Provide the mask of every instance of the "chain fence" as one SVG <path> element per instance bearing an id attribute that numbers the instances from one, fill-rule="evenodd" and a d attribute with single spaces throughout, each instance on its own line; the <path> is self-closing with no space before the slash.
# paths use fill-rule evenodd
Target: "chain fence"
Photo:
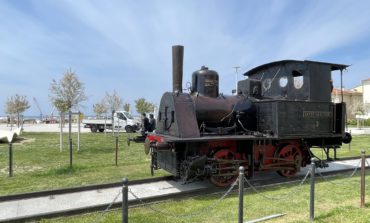
<path id="1" fill-rule="evenodd" d="M 244 180 L 251 189 L 258 195 L 266 199 L 273 200 L 279 200 L 290 199 L 292 194 L 293 194 L 301 190 L 302 186 L 305 182 L 310 174 L 310 169 L 309 169 L 304 177 L 296 187 L 294 187 L 289 191 L 278 197 L 271 197 L 263 194 L 263 192 L 258 190 L 251 182 L 250 183 L 246 177 L 244 177 Z M 249 188 L 245 188 L 244 190 L 248 189 Z"/>
<path id="2" fill-rule="evenodd" d="M 153 207 L 153 205 L 144 202 L 142 198 L 137 195 L 129 188 L 128 191 L 131 195 L 145 207 L 154 212 L 164 216 L 175 218 L 192 218 L 200 215 L 214 208 L 226 198 L 234 189 L 238 185 L 239 177 L 238 177 L 225 192 L 221 197 L 210 204 L 204 207 L 185 214 L 177 214 L 173 213 Z M 311 166 L 307 171 L 304 177 L 299 182 L 296 186 L 294 186 L 287 192 L 278 196 L 270 196 L 263 193 L 265 192 L 257 188 L 260 186 L 255 186 L 244 176 L 244 181 L 250 188 L 244 188 L 244 191 L 250 189 L 255 192 L 258 196 L 268 200 L 277 201 L 292 199 L 292 195 L 294 195 L 302 189 L 307 179 L 310 174 Z M 113 200 L 107 207 L 92 223 L 99 223 L 103 218 L 106 213 L 110 210 L 112 206 L 116 201 L 122 192 L 120 189 L 118 193 Z M 343 185 L 353 183 L 351 182 L 346 182 L 336 183 L 328 180 L 334 176 L 324 176 L 320 170 L 320 168 L 315 168 L 318 175 L 327 182 L 336 185 Z M 353 177 L 356 173 L 361 165 L 361 160 L 359 162 L 349 176 L 344 177 L 343 179 L 349 179 Z M 366 160 L 367 166 L 370 166 L 369 162 Z M 309 204 L 307 200 L 307 205 Z"/>
<path id="3" fill-rule="evenodd" d="M 92 222 L 94 223 L 99 223 L 107 212 L 109 211 L 112 206 L 116 201 L 122 192 L 121 188 L 119 191 L 112 201 L 106 208 L 106 209 L 102 211 L 100 215 Z"/>
<path id="4" fill-rule="evenodd" d="M 176 218 L 191 218 L 197 216 L 198 216 L 209 210 L 210 210 L 215 207 L 229 195 L 233 190 L 237 184 L 239 179 L 238 177 L 234 182 L 229 188 L 220 198 L 209 205 L 201 209 L 185 214 L 176 214 L 154 208 L 152 205 L 146 203 L 134 193 L 129 189 L 129 193 L 145 207 L 149 209 L 154 212 L 158 213 L 162 215 L 171 217 Z"/>
<path id="5" fill-rule="evenodd" d="M 341 186 L 346 185 L 350 185 L 354 182 L 346 182 L 336 183 L 328 179 L 332 179 L 332 178 L 337 176 L 338 175 L 328 176 L 323 175 L 321 171 L 320 171 L 318 167 L 316 173 L 321 177 L 319 178 L 324 180 L 324 181 L 334 185 Z M 361 160 L 359 160 L 359 161 L 355 168 L 350 175 L 342 178 L 343 179 L 349 179 L 353 177 L 361 166 Z"/>

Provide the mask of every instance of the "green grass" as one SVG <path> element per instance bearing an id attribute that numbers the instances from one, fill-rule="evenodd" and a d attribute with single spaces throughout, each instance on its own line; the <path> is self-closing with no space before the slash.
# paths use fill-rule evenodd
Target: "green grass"
<path id="1" fill-rule="evenodd" d="M 360 197 L 359 188 L 359 177 L 348 178 L 349 172 L 333 178 L 326 179 L 318 178 L 315 185 L 315 222 L 356 222 L 360 223 L 370 222 L 370 187 L 367 187 L 365 201 L 367 201 L 365 208 L 359 208 Z M 260 218 L 272 214 L 285 213 L 285 216 L 268 221 L 269 222 L 309 222 L 309 186 L 307 181 L 302 187 L 298 188 L 298 183 L 288 184 L 259 189 L 263 195 L 276 198 L 283 197 L 288 194 L 287 199 L 281 200 L 273 200 L 264 198 L 248 189 L 245 191 L 244 202 L 245 206 L 244 211 L 244 221 Z M 220 223 L 226 223 L 237 222 L 238 210 L 238 201 L 237 192 L 235 191 L 213 208 L 209 209 L 194 217 L 189 218 L 171 217 L 154 212 L 147 207 L 129 208 L 129 222 L 142 223 L 181 223 L 190 222 L 211 223 L 215 222 Z M 212 204 L 220 198 L 222 194 L 216 194 L 174 201 L 162 202 L 151 206 L 168 214 L 181 215 L 187 214 L 198 211 Z M 88 214 L 64 218 L 42 220 L 43 223 L 88 222 L 92 222 L 101 216 L 101 213 Z M 120 222 L 121 216 L 121 210 L 114 210 L 104 215 L 100 222 Z M 370 185 L 370 175 L 368 172 L 366 184 Z"/>
<path id="2" fill-rule="evenodd" d="M 368 135 L 354 135 L 352 140 L 351 145 L 347 144 L 343 144 L 341 148 L 337 150 L 337 157 L 340 158 L 351 157 L 360 156 L 361 154 L 361 150 L 365 150 L 366 154 L 370 156 L 370 136 Z M 312 150 L 315 154 L 317 156 L 320 158 L 326 158 L 325 155 L 320 148 L 313 148 Z M 330 151 L 330 157 L 334 157 L 332 148 Z"/>
<path id="3" fill-rule="evenodd" d="M 59 133 L 29 133 L 25 132 L 22 136 L 24 139 L 14 143 L 14 177 L 8 177 L 8 144 L 0 144 L 0 196 L 4 195 L 44 190 L 95 184 L 121 181 L 123 177 L 127 177 L 131 180 L 146 178 L 150 178 L 149 161 L 149 156 L 145 155 L 143 148 L 143 144 L 139 144 L 132 142 L 129 148 L 126 143 L 128 134 L 124 133 L 120 133 L 119 143 L 118 166 L 115 166 L 115 139 L 111 134 L 87 133 L 81 134 L 81 149 L 77 152 L 76 141 L 76 134 L 73 135 L 73 168 L 69 169 L 69 151 L 67 141 L 68 135 L 64 134 L 64 148 L 62 152 L 59 151 Z M 338 157 L 355 156 L 360 155 L 361 149 L 367 149 L 367 154 L 370 154 L 370 138 L 367 134 L 366 136 L 354 136 L 351 150 L 348 149 L 348 145 L 344 145 L 342 149 L 338 150 Z M 160 176 L 167 175 L 166 171 L 156 171 L 156 176 Z M 321 151 L 315 149 L 317 156 L 322 157 Z"/>
<path id="4" fill-rule="evenodd" d="M 145 155 L 142 144 L 132 143 L 129 148 L 126 142 L 128 134 L 124 133 L 120 133 L 119 142 L 118 166 L 115 166 L 115 138 L 110 134 L 99 134 L 87 133 L 81 134 L 81 144 L 80 151 L 77 151 L 76 140 L 76 133 L 73 137 L 73 168 L 69 168 L 69 150 L 67 142 L 68 134 L 63 135 L 65 140 L 63 151 L 60 153 L 59 144 L 59 133 L 26 133 L 22 134 L 23 139 L 13 144 L 14 170 L 14 177 L 8 177 L 8 144 L 0 144 L 0 195 L 14 194 L 18 193 L 77 186 L 121 181 L 123 177 L 127 177 L 131 180 L 146 178 L 150 178 L 149 161 L 149 156 Z M 166 175 L 165 171 L 157 171 L 155 176 L 161 176 Z"/>

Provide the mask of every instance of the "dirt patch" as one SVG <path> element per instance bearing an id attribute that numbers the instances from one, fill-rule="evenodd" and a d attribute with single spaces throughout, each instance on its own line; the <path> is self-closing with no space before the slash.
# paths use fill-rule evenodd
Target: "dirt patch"
<path id="1" fill-rule="evenodd" d="M 12 143 L 18 145 L 22 145 L 28 143 L 32 143 L 36 141 L 36 139 L 34 138 L 24 138 L 20 137 L 18 138 Z"/>
<path id="2" fill-rule="evenodd" d="M 14 166 L 13 167 L 13 172 L 16 173 L 26 173 L 31 172 L 38 171 L 43 169 L 43 167 L 39 166 L 26 166 L 28 165 L 24 166 L 22 165 L 20 166 L 16 165 Z M 8 174 L 9 172 L 9 171 L 8 167 L 4 167 L 6 168 L 1 168 L 0 171 L 1 174 Z"/>

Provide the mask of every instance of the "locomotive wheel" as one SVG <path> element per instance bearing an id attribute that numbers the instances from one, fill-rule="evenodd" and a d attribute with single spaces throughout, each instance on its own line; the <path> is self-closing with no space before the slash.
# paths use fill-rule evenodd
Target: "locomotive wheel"
<path id="1" fill-rule="evenodd" d="M 277 171 L 278 174 L 285 177 L 290 177 L 294 176 L 297 172 L 297 169 L 301 166 L 302 160 L 302 155 L 301 151 L 298 146 L 292 145 L 287 145 L 280 149 L 279 153 L 278 154 L 278 158 L 280 159 L 279 163 L 282 160 L 289 161 L 293 161 L 294 163 L 294 170 L 290 169 L 284 169 Z"/>
<path id="2" fill-rule="evenodd" d="M 235 155 L 232 151 L 225 149 L 223 149 L 216 152 L 213 157 L 215 160 L 213 165 L 212 166 L 212 174 L 210 178 L 210 181 L 214 184 L 219 187 L 224 187 L 230 185 L 236 180 L 237 176 L 238 165 L 229 161 L 235 160 L 236 156 Z"/>

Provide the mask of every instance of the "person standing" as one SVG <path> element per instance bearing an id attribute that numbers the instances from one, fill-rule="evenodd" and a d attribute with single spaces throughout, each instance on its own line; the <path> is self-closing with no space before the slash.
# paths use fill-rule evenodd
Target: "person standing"
<path id="1" fill-rule="evenodd" d="M 155 119 L 153 114 L 150 114 L 149 116 L 150 130 L 149 132 L 153 132 L 156 128 L 156 119 Z"/>
<path id="2" fill-rule="evenodd" d="M 142 135 L 146 135 L 146 131 L 147 133 L 150 129 L 150 126 L 149 119 L 147 118 L 145 113 L 142 113 L 142 127 L 141 125 L 142 129 Z"/>

